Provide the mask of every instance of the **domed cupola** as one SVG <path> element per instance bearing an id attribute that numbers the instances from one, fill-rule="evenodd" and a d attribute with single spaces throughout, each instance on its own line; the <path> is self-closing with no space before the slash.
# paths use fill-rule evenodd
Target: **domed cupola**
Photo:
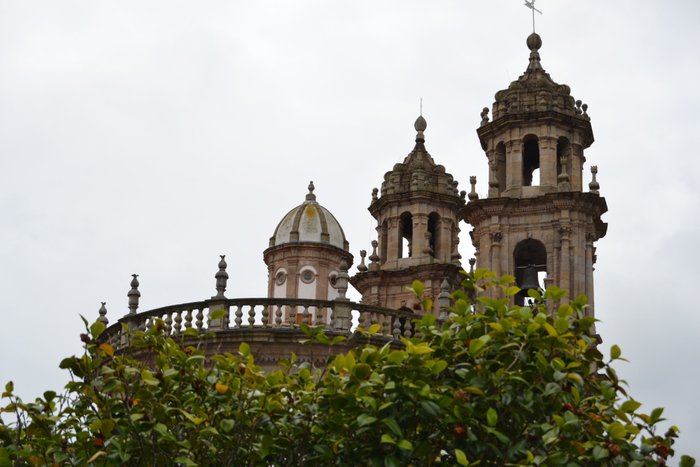
<path id="1" fill-rule="evenodd" d="M 268 248 L 263 252 L 264 260 L 268 268 L 268 297 L 273 298 L 288 298 L 332 300 L 338 296 L 336 281 L 341 262 L 345 262 L 348 268 L 353 264 L 353 257 L 341 226 L 331 212 L 316 201 L 313 182 L 310 182 L 305 201 L 287 213 L 276 227 Z M 331 319 L 326 314 L 327 310 L 312 310 L 311 321 L 321 323 Z M 283 320 L 287 320 L 286 309 Z"/>
<path id="2" fill-rule="evenodd" d="M 270 247 L 278 246 L 286 243 L 309 242 L 328 244 L 347 251 L 349 247 L 342 228 L 334 216 L 316 201 L 316 196 L 313 192 L 315 188 L 313 182 L 310 182 L 305 201 L 287 213 L 278 225 L 273 235 L 270 239 Z"/>

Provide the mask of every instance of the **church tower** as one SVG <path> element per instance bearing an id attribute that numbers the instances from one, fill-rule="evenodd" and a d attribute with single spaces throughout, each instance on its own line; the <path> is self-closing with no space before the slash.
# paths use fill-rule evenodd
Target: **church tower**
<path id="1" fill-rule="evenodd" d="M 369 265 L 363 263 L 357 268 L 360 272 L 351 279 L 351 284 L 362 294 L 362 303 L 396 309 L 413 310 L 420 309 L 416 297 L 407 289 L 416 278 L 425 284 L 424 296 L 433 298 L 436 307 L 442 284 L 446 278 L 451 291 L 460 281 L 460 257 L 457 249 L 459 228 L 460 211 L 465 203 L 465 192 L 460 195 L 457 189 L 458 184 L 442 165 L 437 165 L 425 147 L 424 132 L 427 126 L 426 120 L 420 115 L 414 125 L 416 131 L 415 146 L 402 163 L 395 164 L 392 170 L 385 174 L 380 193 L 374 188 L 369 211 L 377 221 L 378 241 L 374 241 Z"/>
<path id="2" fill-rule="evenodd" d="M 594 294 L 593 273 L 596 256 L 594 243 L 606 234 L 607 224 L 601 221 L 601 215 L 607 211 L 605 199 L 599 195 L 595 177 L 597 167 L 591 167 L 593 178 L 588 191 L 584 192 L 583 169 L 585 161 L 584 152 L 594 141 L 587 105 L 571 96 L 569 86 L 555 83 L 541 66 L 539 51 L 543 40 L 534 32 L 527 39 L 530 56 L 527 70 L 506 89 L 496 93 L 492 111 L 493 120 L 489 121 L 488 108 L 483 109 L 481 124 L 477 132 L 489 163 L 488 199 L 479 199 L 475 193 L 470 193 L 470 200 L 463 210 L 463 217 L 473 228 L 471 235 L 476 252 L 477 266 L 488 268 L 499 274 L 513 274 L 520 286 L 532 285 L 537 272 L 546 277 L 540 287 L 555 285 L 568 291 L 571 297 L 586 293 L 592 308 Z M 522 295 L 515 300 L 524 301 Z"/>

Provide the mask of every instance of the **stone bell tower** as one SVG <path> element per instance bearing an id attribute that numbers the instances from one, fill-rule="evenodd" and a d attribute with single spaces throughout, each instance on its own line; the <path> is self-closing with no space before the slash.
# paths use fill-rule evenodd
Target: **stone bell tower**
<path id="1" fill-rule="evenodd" d="M 447 285 L 452 290 L 460 281 L 460 256 L 458 252 L 458 240 L 460 212 L 465 203 L 465 193 L 460 194 L 457 189 L 458 182 L 441 165 L 437 165 L 425 147 L 424 132 L 427 126 L 426 120 L 420 115 L 414 125 L 417 132 L 414 148 L 402 162 L 394 165 L 393 169 L 385 174 L 380 194 L 378 188 L 373 190 L 369 211 L 377 221 L 378 241 L 372 242 L 374 250 L 369 258 L 369 266 L 364 263 L 366 252 L 361 252 L 362 262 L 358 268 L 359 273 L 351 278 L 351 283 L 362 295 L 362 303 L 396 309 L 419 310 L 416 297 L 407 289 L 416 278 L 425 284 L 425 297 L 433 297 L 436 308 L 443 281 L 447 278 Z"/>
<path id="2" fill-rule="evenodd" d="M 594 141 L 587 105 L 571 96 L 569 86 L 555 83 L 541 66 L 539 51 L 543 40 L 534 32 L 527 39 L 530 56 L 527 70 L 506 89 L 496 93 L 492 111 L 494 120 L 489 121 L 488 108 L 483 109 L 481 123 L 477 133 L 489 163 L 488 199 L 481 199 L 472 191 L 469 202 L 462 211 L 463 217 L 473 228 L 471 234 L 479 267 L 489 268 L 499 274 L 513 274 L 521 287 L 525 276 L 534 280 L 534 271 L 547 274 L 540 287 L 555 285 L 568 291 L 572 297 L 586 294 L 592 309 L 594 293 L 593 273 L 596 256 L 594 243 L 606 234 L 607 224 L 601 221 L 601 215 L 607 211 L 605 199 L 599 195 L 595 176 L 597 168 L 592 166 L 593 179 L 587 192 L 583 191 L 584 152 Z"/>

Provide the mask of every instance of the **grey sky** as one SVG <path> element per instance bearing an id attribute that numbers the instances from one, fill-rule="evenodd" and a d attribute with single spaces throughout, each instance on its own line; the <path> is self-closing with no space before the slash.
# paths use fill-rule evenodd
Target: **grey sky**
<path id="1" fill-rule="evenodd" d="M 424 99 L 427 150 L 467 189 L 469 175 L 478 175 L 477 191 L 485 197 L 487 164 L 475 134 L 480 110 L 527 67 L 525 39 L 531 31 L 530 13 L 519 0 L 457 1 L 192 1 L 0 1 L 0 383 L 12 379 L 24 398 L 61 386 L 68 376 L 56 367 L 63 356 L 79 351 L 80 313 L 94 319 L 104 299 L 112 321 L 126 312 L 130 273 L 141 273 L 141 310 L 212 296 L 218 254 L 227 254 L 230 276 L 228 296 L 264 296 L 267 276 L 261 255 L 277 223 L 288 210 L 303 200 L 309 179 L 315 181 L 317 198 L 342 223 L 354 254 L 370 246 L 373 224 L 367 209 L 372 188 L 380 185 L 384 173 L 412 149 L 419 97 Z M 699 2 L 693 0 L 659 1 L 539 0 L 538 31 L 543 39 L 542 64 L 556 82 L 570 84 L 574 97 L 588 103 L 596 141 L 586 154 L 588 167 L 598 164 L 601 193 L 608 200 L 608 235 L 597 243 L 596 305 L 605 347 L 617 342 L 631 362 L 617 367 L 644 408 L 666 406 L 666 416 L 683 430 L 678 451 L 700 457 L 700 405 L 696 393 L 700 377 L 696 344 L 700 329 L 697 301 L 700 225 L 699 160 L 693 142 L 700 128 Z M 464 223 L 461 246 L 464 258 L 472 253 Z"/>

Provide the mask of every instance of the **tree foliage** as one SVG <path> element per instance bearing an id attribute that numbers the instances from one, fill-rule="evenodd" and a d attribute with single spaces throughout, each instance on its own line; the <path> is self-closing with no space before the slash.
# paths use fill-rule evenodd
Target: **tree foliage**
<path id="1" fill-rule="evenodd" d="M 640 412 L 641 404 L 628 396 L 611 363 L 622 358 L 619 347 L 613 346 L 607 358 L 598 351 L 593 318 L 585 316 L 585 297 L 566 302 L 563 292 L 551 286 L 542 297 L 533 292 L 533 306 L 512 306 L 510 296 L 518 292 L 510 276 L 498 279 L 484 270 L 465 277 L 462 290 L 455 293 L 451 316 L 442 324 L 431 314 L 415 322 L 420 337 L 403 340 L 402 344 L 370 345 L 372 329 L 366 330 L 368 344 L 330 358 L 326 367 L 315 369 L 292 358 L 280 364 L 280 370 L 265 373 L 256 365 L 248 345 L 241 344 L 238 354 L 203 355 L 191 334 L 178 339 L 163 336 L 161 325 L 132 335 L 132 348 L 148 358 L 119 354 L 99 337 L 105 326 L 95 323 L 82 335 L 84 354 L 64 359 L 60 365 L 72 374 L 63 394 L 49 391 L 29 404 L 18 399 L 10 382 L 5 386 L 3 412 L 13 414 L 13 423 L 0 423 L 0 467 L 12 465 L 372 465 L 663 465 L 672 454 L 677 427 L 659 434 L 662 409 Z M 320 329 L 304 327 L 311 338 L 329 341 Z M 693 466 L 695 460 L 683 455 L 680 465 Z M 414 284 L 414 291 L 421 295 L 423 286 Z"/>

